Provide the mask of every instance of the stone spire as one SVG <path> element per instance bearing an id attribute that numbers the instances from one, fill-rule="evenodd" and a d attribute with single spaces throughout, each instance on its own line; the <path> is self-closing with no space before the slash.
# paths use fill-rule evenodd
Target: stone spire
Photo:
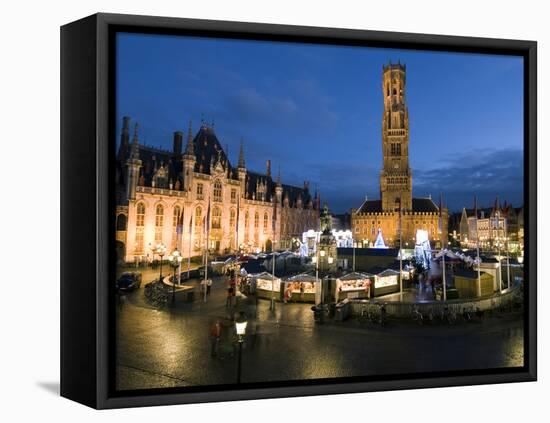
<path id="1" fill-rule="evenodd" d="M 239 168 L 243 168 L 243 170 L 246 166 L 245 167 L 244 150 L 244 144 L 242 140 L 241 140 L 239 156 L 238 165 Z"/>
<path id="2" fill-rule="evenodd" d="M 188 137 L 185 155 L 190 156 L 194 156 L 194 147 L 192 131 L 192 124 L 190 120 L 189 122 Z"/>
<path id="3" fill-rule="evenodd" d="M 138 131 L 138 127 L 139 129 L 138 123 L 135 123 L 134 129 L 134 133 L 132 141 L 131 148 L 130 158 L 134 160 L 139 160 L 139 148 Z"/>
<path id="4" fill-rule="evenodd" d="M 278 168 L 278 173 L 276 181 L 277 186 L 281 187 L 281 176 L 280 165 Z"/>
<path id="5" fill-rule="evenodd" d="M 142 163 L 139 157 L 138 125 L 136 122 L 134 129 L 134 133 L 131 146 L 129 158 L 126 163 L 127 167 L 127 175 L 126 194 L 128 200 L 135 200 L 135 195 L 137 186 L 140 178 L 139 179 L 141 165 Z"/>

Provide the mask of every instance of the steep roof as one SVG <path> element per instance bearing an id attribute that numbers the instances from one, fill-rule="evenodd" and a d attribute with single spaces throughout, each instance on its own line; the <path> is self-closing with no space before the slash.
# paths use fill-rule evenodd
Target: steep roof
<path id="1" fill-rule="evenodd" d="M 238 180 L 238 169 L 232 166 L 230 161 L 212 126 L 203 124 L 193 139 L 193 150 L 196 161 L 194 171 L 200 173 L 209 175 L 212 171 L 211 167 L 220 163 L 230 179 Z M 175 185 L 178 180 L 183 187 L 183 171 L 182 154 L 138 143 L 138 154 L 142 164 L 140 175 L 145 186 L 151 186 L 153 178 L 158 169 L 163 166 L 167 173 L 167 184 L 171 182 Z M 256 191 L 257 184 L 265 184 L 265 201 L 271 201 L 275 193 L 276 181 L 269 175 L 247 170 L 245 184 L 246 198 L 252 199 Z M 295 207 L 300 197 L 304 208 L 311 202 L 312 207 L 316 206 L 308 187 L 298 187 L 282 183 L 283 192 L 282 199 L 288 198 L 290 207 Z M 126 158 L 123 153 L 128 154 L 128 149 L 120 149 L 117 164 L 118 174 L 124 175 L 123 169 Z"/>
<path id="2" fill-rule="evenodd" d="M 195 172 L 199 172 L 205 174 L 211 174 L 211 164 L 213 163 L 221 162 L 226 172 L 229 167 L 231 172 L 231 176 L 236 179 L 236 174 L 227 156 L 212 127 L 203 124 L 193 140 L 194 152 L 196 159 L 195 168 Z"/>
<path id="3" fill-rule="evenodd" d="M 435 213 L 439 212 L 439 208 L 434 202 L 431 198 L 412 198 L 412 208 L 413 212 L 426 212 Z M 381 200 L 365 200 L 361 207 L 357 211 L 357 213 L 382 213 L 382 204 Z"/>

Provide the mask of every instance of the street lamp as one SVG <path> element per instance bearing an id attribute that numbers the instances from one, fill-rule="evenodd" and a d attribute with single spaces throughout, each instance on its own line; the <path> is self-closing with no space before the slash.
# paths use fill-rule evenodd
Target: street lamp
<path id="1" fill-rule="evenodd" d="M 275 270 L 276 263 L 275 250 L 275 245 L 276 241 L 275 239 L 272 243 L 272 279 L 270 308 L 270 310 L 274 310 L 275 308 L 274 290 Z"/>
<path id="2" fill-rule="evenodd" d="M 162 266 L 163 256 L 165 255 L 166 251 L 166 247 L 164 244 L 160 243 L 156 245 L 154 252 L 158 255 L 160 256 L 160 271 L 159 280 L 162 281 Z"/>
<path id="3" fill-rule="evenodd" d="M 172 287 L 173 285 L 172 294 L 172 301 L 174 304 L 175 300 L 175 293 L 176 275 L 176 271 L 179 267 L 180 266 L 183 259 L 183 258 L 180 253 L 176 248 L 169 256 L 168 258 L 170 263 L 173 268 L 173 276 Z"/>
<path id="4" fill-rule="evenodd" d="M 238 343 L 239 347 L 238 356 L 237 379 L 237 383 L 240 384 L 241 382 L 242 353 L 242 346 L 244 341 L 244 337 L 246 332 L 247 322 L 244 312 L 241 312 L 238 318 L 235 322 L 235 327 L 238 338 Z"/>

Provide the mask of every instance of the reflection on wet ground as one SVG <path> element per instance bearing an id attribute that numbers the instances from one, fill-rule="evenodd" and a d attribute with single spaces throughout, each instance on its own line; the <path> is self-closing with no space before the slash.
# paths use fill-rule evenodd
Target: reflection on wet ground
<path id="1" fill-rule="evenodd" d="M 256 307 L 253 302 L 246 310 L 249 320 L 243 351 L 242 382 L 262 382 L 354 376 L 384 375 L 435 371 L 515 367 L 523 365 L 523 321 L 519 313 L 486 319 L 480 323 L 433 326 L 419 326 L 410 322 L 392 322 L 386 327 L 372 326 L 364 327 L 353 321 L 320 325 L 314 324 L 310 305 L 277 303 L 275 311 L 269 310 L 269 302 L 260 300 Z M 232 310 L 225 309 L 225 287 L 223 279 L 217 278 L 206 303 L 199 301 L 159 311 L 151 307 L 143 299 L 143 289 L 127 295 L 117 313 L 117 389 L 132 389 L 236 383 L 236 342 Z M 217 319 L 221 324 L 221 336 L 216 357 L 211 356 L 211 327 Z"/>

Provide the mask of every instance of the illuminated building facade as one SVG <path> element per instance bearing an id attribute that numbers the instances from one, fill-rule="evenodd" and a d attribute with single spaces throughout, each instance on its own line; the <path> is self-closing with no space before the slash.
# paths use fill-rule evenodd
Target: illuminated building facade
<path id="1" fill-rule="evenodd" d="M 310 193 L 308 181 L 301 187 L 282 184 L 279 174 L 275 180 L 271 173 L 271 162 L 267 160 L 265 173 L 254 172 L 246 168 L 244 151 L 242 142 L 237 166 L 233 166 L 215 134 L 213 125 L 203 123 L 194 138 L 190 124 L 185 149 L 183 143 L 183 132 L 174 132 L 172 151 L 147 146 L 139 143 L 137 124 L 130 142 L 130 118 L 124 117 L 120 145 L 117 155 L 116 175 L 117 185 L 116 234 L 118 258 L 127 262 L 151 259 L 151 247 L 162 242 L 170 250 L 178 248 L 184 257 L 201 255 L 206 245 L 205 221 L 208 214 L 211 220 L 207 247 L 214 253 L 227 253 L 239 250 L 252 251 L 288 248 L 293 238 L 300 237 L 305 230 L 318 227 L 319 217 L 319 195 Z"/>
<path id="2" fill-rule="evenodd" d="M 497 197 L 492 208 L 478 208 L 476 217 L 476 208 L 470 209 L 463 208 L 459 226 L 459 235 L 460 243 L 462 248 L 477 248 L 478 235 L 479 237 L 479 247 L 483 250 L 506 250 L 519 253 L 523 250 L 524 235 L 523 208 L 515 208 L 508 204 L 501 206 Z"/>
<path id="3" fill-rule="evenodd" d="M 383 165 L 380 175 L 380 200 L 372 200 L 366 199 L 360 207 L 352 210 L 352 229 L 356 247 L 372 247 L 380 231 L 387 246 L 398 246 L 401 238 L 404 248 L 414 248 L 415 236 L 418 229 L 427 231 L 433 247 L 437 248 L 447 244 L 448 211 L 440 204 L 436 205 L 431 198 L 412 198 L 412 171 L 409 164 L 409 117 L 406 99 L 406 66 L 401 64 L 390 64 L 383 67 L 382 87 L 384 102 L 384 108 L 382 122 L 382 141 Z"/>

